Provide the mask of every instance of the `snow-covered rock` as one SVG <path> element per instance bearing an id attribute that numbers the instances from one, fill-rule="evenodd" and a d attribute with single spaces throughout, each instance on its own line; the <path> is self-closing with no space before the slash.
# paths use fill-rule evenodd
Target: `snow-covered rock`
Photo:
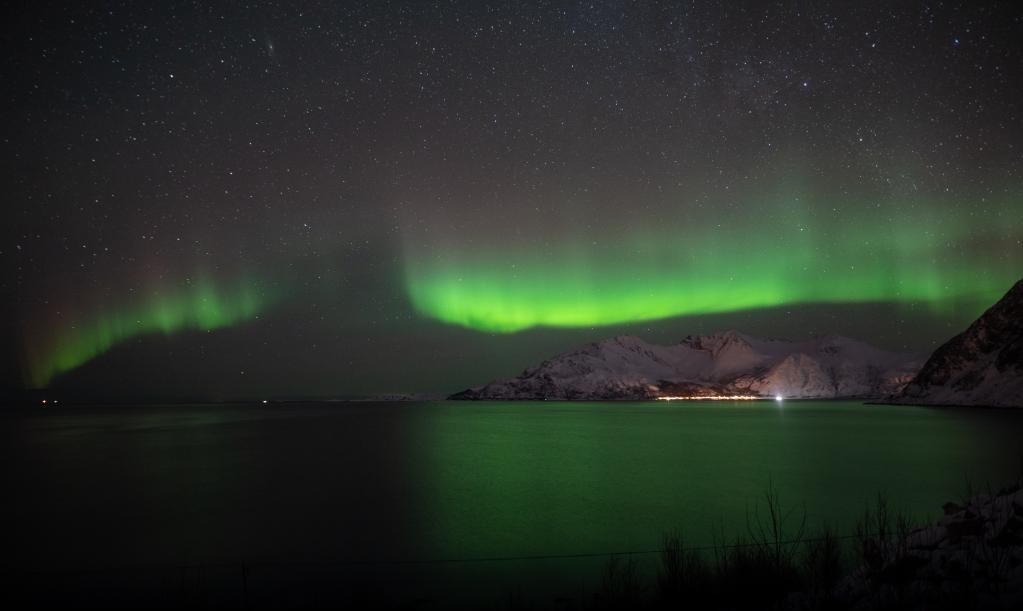
<path id="1" fill-rule="evenodd" d="M 832 335 L 801 342 L 755 338 L 733 330 L 708 335 L 687 337 L 677 344 L 666 346 L 650 344 L 634 336 L 619 336 L 564 353 L 526 370 L 514 378 L 498 381 L 451 396 L 457 399 L 579 399 L 583 400 L 646 399 L 668 396 L 780 395 L 787 398 L 880 397 L 895 391 L 912 377 L 921 362 L 913 356 L 888 352 L 848 338 Z"/>
<path id="2" fill-rule="evenodd" d="M 925 609 L 942 608 L 1020 609 L 1023 604 L 1023 488 L 1017 483 L 995 493 L 979 494 L 959 503 L 945 503 L 943 517 L 933 523 L 903 534 L 892 532 L 880 537 L 867 536 L 858 543 L 870 553 L 859 556 L 863 563 L 844 579 L 839 588 L 839 596 L 850 609 L 901 608 Z"/>
<path id="3" fill-rule="evenodd" d="M 970 405 L 1008 407 L 1023 407 L 1023 279 L 1010 288 L 1009 292 L 964 331 L 937 349 L 910 383 L 890 400 L 899 403 L 942 405 Z"/>

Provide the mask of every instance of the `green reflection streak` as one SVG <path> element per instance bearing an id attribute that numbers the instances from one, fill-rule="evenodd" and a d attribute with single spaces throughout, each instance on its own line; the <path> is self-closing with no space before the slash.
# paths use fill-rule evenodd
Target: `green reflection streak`
<path id="1" fill-rule="evenodd" d="M 29 382 L 35 387 L 44 387 L 57 375 L 77 368 L 120 343 L 135 337 L 157 333 L 168 335 L 186 330 L 210 331 L 257 318 L 275 299 L 265 289 L 249 279 L 233 284 L 218 283 L 207 276 L 167 291 L 155 291 L 144 297 L 89 317 L 54 328 L 50 340 L 39 339 L 39 343 L 29 346 Z"/>
<path id="2" fill-rule="evenodd" d="M 1005 205 L 986 215 L 955 216 L 948 211 L 942 216 L 933 212 L 859 214 L 857 218 L 822 221 L 807 215 L 806 208 L 775 206 L 755 216 L 719 224 L 707 220 L 676 224 L 674 229 L 624 231 L 605 241 L 577 235 L 563 242 L 545 242 L 465 248 L 457 244 L 405 244 L 405 280 L 407 293 L 417 312 L 442 321 L 489 332 L 513 332 L 536 326 L 579 327 L 635 322 L 684 315 L 715 313 L 806 303 L 895 302 L 951 309 L 956 301 L 994 302 L 1023 272 L 1023 216 L 1018 207 Z"/>

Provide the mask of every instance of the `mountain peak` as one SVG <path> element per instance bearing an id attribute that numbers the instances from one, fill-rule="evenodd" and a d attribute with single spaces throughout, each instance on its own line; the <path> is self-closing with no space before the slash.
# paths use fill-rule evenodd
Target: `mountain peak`
<path id="1" fill-rule="evenodd" d="M 644 347 L 648 346 L 647 342 L 636 336 L 624 334 L 615 336 L 609 339 L 598 342 L 600 344 L 615 344 L 626 347 L 632 347 L 639 346 Z"/>
<path id="2" fill-rule="evenodd" d="M 728 330 L 720 331 L 705 335 L 690 335 L 685 337 L 680 343 L 694 349 L 701 350 L 707 350 L 713 352 L 717 352 L 728 346 L 745 346 L 749 347 L 751 338 L 735 330 L 730 329 Z"/>

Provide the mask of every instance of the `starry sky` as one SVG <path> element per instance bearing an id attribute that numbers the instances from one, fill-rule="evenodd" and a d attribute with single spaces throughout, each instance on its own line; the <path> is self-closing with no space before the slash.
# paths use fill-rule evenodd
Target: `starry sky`
<path id="1" fill-rule="evenodd" d="M 965 326 L 1023 275 L 1023 14 L 1011 2 L 448 2 L 33 2 L 12 11 L 4 26 L 0 257 L 4 394 L 40 388 L 67 398 L 160 400 L 348 397 L 387 392 L 451 392 L 501 376 L 581 343 L 628 332 L 658 343 L 732 327 L 753 335 L 799 338 L 836 331 L 889 348 L 926 353 Z"/>

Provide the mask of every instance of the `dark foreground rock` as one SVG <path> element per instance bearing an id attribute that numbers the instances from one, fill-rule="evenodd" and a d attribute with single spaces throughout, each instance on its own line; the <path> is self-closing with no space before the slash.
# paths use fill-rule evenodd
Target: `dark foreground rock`
<path id="1" fill-rule="evenodd" d="M 864 539 L 860 544 L 861 565 L 841 583 L 838 596 L 850 609 L 1023 609 L 1023 489 L 1017 484 L 996 493 L 978 495 L 962 503 L 949 503 L 944 506 L 945 515 L 934 524 L 900 535 L 896 531 L 885 536 Z"/>

